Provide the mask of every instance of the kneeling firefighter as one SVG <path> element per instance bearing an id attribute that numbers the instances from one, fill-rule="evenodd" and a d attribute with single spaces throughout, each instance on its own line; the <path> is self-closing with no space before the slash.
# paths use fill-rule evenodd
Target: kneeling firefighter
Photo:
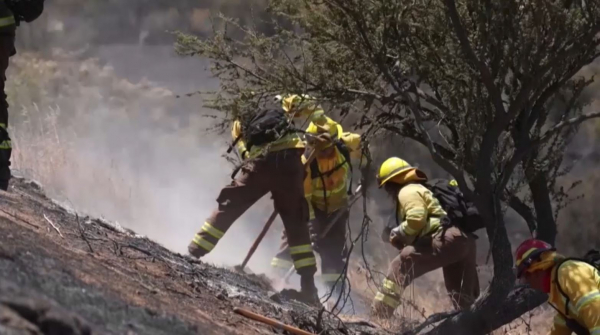
<path id="1" fill-rule="evenodd" d="M 352 161 L 360 158 L 360 135 L 347 132 L 343 132 L 341 125 L 326 116 L 325 121 L 321 126 L 318 121 L 311 123 L 306 131 L 309 144 L 319 151 L 316 158 L 311 164 L 306 167 L 306 177 L 304 183 L 304 192 L 310 215 L 309 228 L 311 232 L 311 240 L 321 258 L 321 279 L 329 290 L 333 290 L 335 297 L 340 293 L 343 285 L 341 278 L 347 256 L 346 239 L 346 225 L 349 215 L 348 203 L 352 188 Z M 281 276 L 291 267 L 291 256 L 287 238 L 284 233 L 280 250 L 272 260 L 271 264 Z"/>
<path id="2" fill-rule="evenodd" d="M 400 298 L 404 289 L 415 279 L 431 271 L 442 268 L 446 287 L 455 308 L 468 308 L 479 295 L 479 285 L 476 267 L 476 237 L 448 221 L 447 213 L 427 185 L 428 179 L 424 172 L 411 166 L 405 161 L 395 156 L 386 160 L 380 167 L 377 177 L 378 184 L 393 198 L 396 205 L 396 227 L 392 229 L 389 235 L 389 242 L 401 252 L 391 263 L 381 287 L 375 297 L 372 306 L 373 313 L 379 317 L 390 318 L 400 303 Z"/>

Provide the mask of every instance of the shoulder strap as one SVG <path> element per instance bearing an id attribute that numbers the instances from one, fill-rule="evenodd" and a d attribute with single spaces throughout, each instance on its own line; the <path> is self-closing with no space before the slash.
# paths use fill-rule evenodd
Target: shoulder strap
<path id="1" fill-rule="evenodd" d="M 316 159 L 314 159 L 311 163 L 310 165 L 311 179 L 315 179 L 319 177 L 321 175 L 320 172 L 318 165 L 318 163 Z"/>
<path id="2" fill-rule="evenodd" d="M 556 270 L 556 278 L 555 282 L 560 293 L 565 299 L 565 310 L 566 314 L 565 314 L 558 312 L 561 314 L 565 317 L 568 317 L 569 313 L 569 304 L 570 300 L 569 296 L 565 293 L 560 284 L 559 275 L 560 268 L 563 264 L 572 259 L 566 258 L 568 259 L 564 259 L 557 265 Z"/>
<path id="3" fill-rule="evenodd" d="M 349 164 L 348 165 L 350 169 L 350 180 L 347 193 L 348 195 L 352 195 L 353 175 L 353 168 L 351 160 L 350 153 L 345 143 L 341 139 L 337 139 L 335 142 L 336 146 L 344 158 L 344 163 L 343 161 L 341 165 L 345 164 Z"/>

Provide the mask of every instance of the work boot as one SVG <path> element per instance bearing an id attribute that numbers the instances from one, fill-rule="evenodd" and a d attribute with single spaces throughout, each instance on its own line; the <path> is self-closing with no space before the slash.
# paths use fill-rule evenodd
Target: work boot
<path id="1" fill-rule="evenodd" d="M 301 276 L 300 280 L 301 288 L 302 300 L 308 304 L 316 306 L 321 308 L 321 305 L 318 294 L 318 291 L 315 284 L 313 274 L 309 275 L 305 275 Z"/>
<path id="2" fill-rule="evenodd" d="M 188 251 L 191 256 L 195 258 L 200 258 L 206 254 L 206 250 L 199 246 L 193 242 L 190 242 L 189 246 L 188 244 Z"/>

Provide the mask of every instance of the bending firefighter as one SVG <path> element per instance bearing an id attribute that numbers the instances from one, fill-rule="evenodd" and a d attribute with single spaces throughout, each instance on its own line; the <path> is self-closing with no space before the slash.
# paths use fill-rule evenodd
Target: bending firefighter
<path id="1" fill-rule="evenodd" d="M 316 159 L 306 168 L 306 176 L 304 184 L 304 192 L 310 213 L 310 220 L 309 227 L 313 244 L 321 259 L 321 279 L 330 291 L 335 288 L 336 295 L 341 292 L 343 282 L 338 280 L 344 268 L 347 255 L 346 243 L 346 224 L 349 215 L 348 200 L 351 189 L 352 160 L 360 157 L 360 135 L 351 133 L 344 133 L 342 127 L 334 121 L 326 117 L 323 122 L 312 122 L 307 130 L 308 142 L 318 151 Z M 291 267 L 292 261 L 287 237 L 283 235 L 280 251 L 272 260 L 271 265 L 282 275 Z M 329 225 L 331 229 L 323 236 Z"/>
<path id="2" fill-rule="evenodd" d="M 258 111 L 249 121 L 236 120 L 233 125 L 232 135 L 240 155 L 246 159 L 240 170 L 241 175 L 222 189 L 217 199 L 218 207 L 207 219 L 188 247 L 189 252 L 192 256 L 201 257 L 213 250 L 215 246 L 231 226 L 246 210 L 267 193 L 271 193 L 275 207 L 283 222 L 286 234 L 291 246 L 291 256 L 295 269 L 301 277 L 301 292 L 308 302 L 319 302 L 313 276 L 316 271 L 316 261 L 310 241 L 308 226 L 308 209 L 304 200 L 303 184 L 305 171 L 301 159 L 305 145 L 299 135 L 292 130 L 292 121 L 306 117 L 310 119 L 313 110 L 305 110 L 291 109 L 285 113 L 279 109 Z"/>
<path id="3" fill-rule="evenodd" d="M 433 194 L 425 185 L 427 177 L 423 171 L 410 166 L 406 161 L 392 156 L 381 165 L 377 178 L 380 188 L 384 187 L 396 204 L 396 217 L 397 227 L 391 230 L 388 241 L 401 252 L 391 263 L 383 283 L 375 297 L 372 306 L 373 312 L 380 317 L 389 318 L 400 304 L 400 299 L 403 291 L 414 279 L 439 268 L 443 268 L 444 281 L 455 308 L 468 308 L 479 294 L 479 285 L 476 267 L 476 250 L 475 237 L 471 234 L 463 232 L 460 228 L 451 223 L 446 224 L 447 214 Z"/>
<path id="4" fill-rule="evenodd" d="M 530 239 L 525 241 L 517 248 L 516 255 L 517 278 L 523 283 L 528 283 L 532 288 L 549 294 L 548 302 L 557 312 L 550 335 L 569 335 L 574 333 L 579 335 L 583 334 L 600 335 L 600 254 L 596 251 L 589 252 L 583 259 L 566 258 L 557 253 L 553 247 L 547 243 L 540 240 Z"/>

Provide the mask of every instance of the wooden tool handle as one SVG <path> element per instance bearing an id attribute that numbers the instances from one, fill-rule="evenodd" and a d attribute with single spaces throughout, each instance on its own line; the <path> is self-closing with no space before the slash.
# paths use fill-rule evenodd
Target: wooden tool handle
<path id="1" fill-rule="evenodd" d="M 279 329 L 285 330 L 291 333 L 298 335 L 317 335 L 314 333 L 308 332 L 295 327 L 290 326 L 273 319 L 252 312 L 245 309 L 239 308 L 234 308 L 234 312 L 241 315 L 254 320 L 260 322 L 264 323 Z"/>

